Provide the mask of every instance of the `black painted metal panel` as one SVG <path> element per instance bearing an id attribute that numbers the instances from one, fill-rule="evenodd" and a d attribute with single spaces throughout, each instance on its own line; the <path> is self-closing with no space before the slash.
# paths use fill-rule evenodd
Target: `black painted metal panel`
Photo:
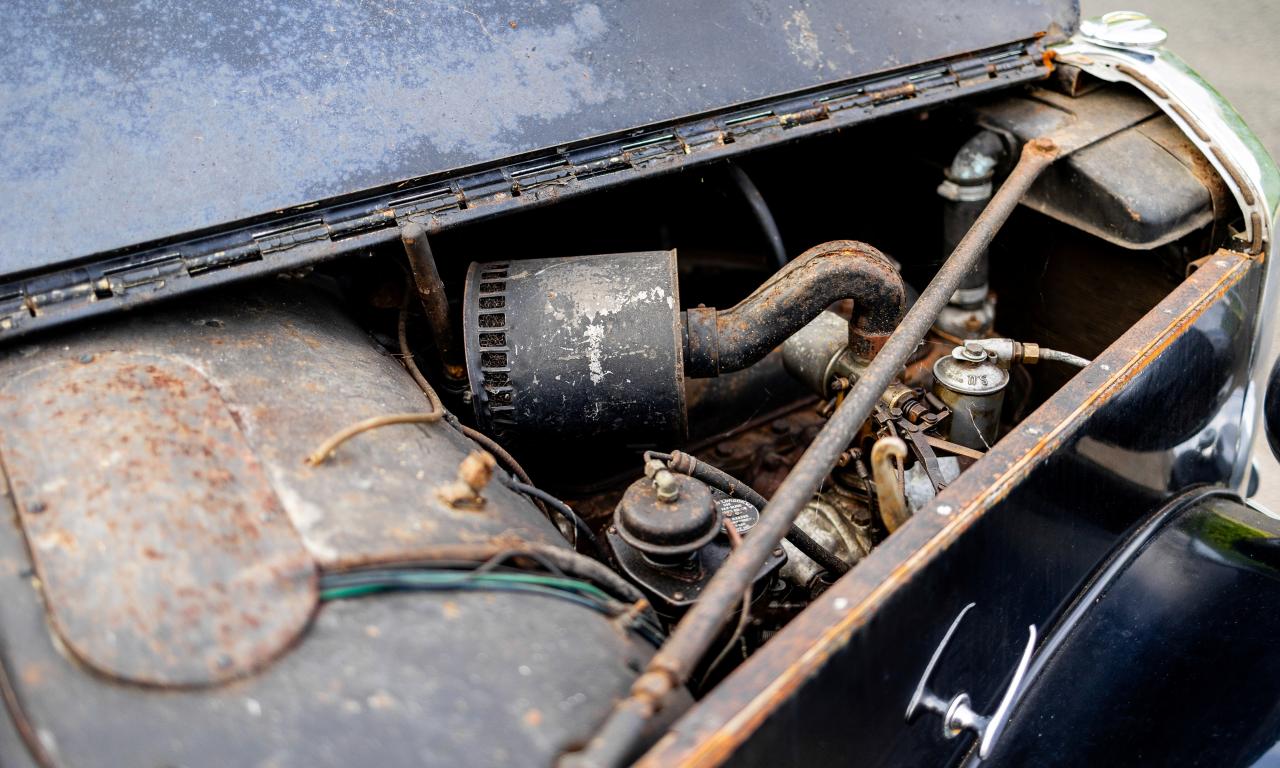
<path id="1" fill-rule="evenodd" d="M 1074 0 L 873 1 L 848 4 L 842 0 L 701 2 L 604 0 L 556 3 L 369 1 L 259 3 L 247 0 L 68 3 L 14 0 L 0 7 L 0 275 L 27 273 L 97 254 L 448 171 L 716 110 L 1074 28 L 1078 13 Z"/>
<path id="2" fill-rule="evenodd" d="M 1279 764 L 1280 714 L 1275 692 L 1280 682 L 1280 659 L 1274 651 L 1280 603 L 1280 522 L 1221 492 L 1211 492 L 1160 514 L 1127 543 L 1043 644 L 1029 674 L 1030 680 L 994 753 L 982 765 L 1168 765 L 1273 766 Z"/>
<path id="3" fill-rule="evenodd" d="M 974 742 L 970 734 L 948 741 L 936 716 L 921 716 L 908 726 L 904 721 L 906 706 L 922 671 L 953 618 L 968 601 L 978 603 L 948 647 L 930 685 L 942 696 L 968 691 L 978 712 L 993 712 L 1026 641 L 1028 623 L 1043 628 L 1059 620 L 1096 568 L 1132 527 L 1189 487 L 1227 484 L 1242 423 L 1254 318 L 1263 270 L 1254 268 L 1210 306 L 1113 398 L 1107 401 L 961 536 L 889 596 L 872 619 L 826 659 L 821 672 L 808 678 L 730 755 L 729 764 L 743 766 L 860 764 L 882 766 L 952 764 L 962 760 Z M 1213 712 L 1204 712 L 1207 729 Z"/>

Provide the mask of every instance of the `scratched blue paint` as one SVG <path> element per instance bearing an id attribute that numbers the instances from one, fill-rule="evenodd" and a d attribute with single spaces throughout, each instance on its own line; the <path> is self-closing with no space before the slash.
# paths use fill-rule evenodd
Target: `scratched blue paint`
<path id="1" fill-rule="evenodd" d="M 549 147 L 1027 37 L 1053 26 L 1072 27 L 1076 13 L 1071 0 L 928 0 L 924 3 L 754 0 L 614 0 L 514 3 L 345 0 L 140 0 L 136 2 L 5 1 L 0 8 L 0 275 L 12 275 L 294 207 Z"/>

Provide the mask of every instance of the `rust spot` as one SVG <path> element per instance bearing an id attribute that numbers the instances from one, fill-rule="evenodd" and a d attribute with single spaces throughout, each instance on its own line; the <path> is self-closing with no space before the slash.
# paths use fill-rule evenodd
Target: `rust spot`
<path id="1" fill-rule="evenodd" d="M 256 668 L 289 645 L 305 626 L 317 599 L 313 566 L 253 454 L 218 393 L 198 370 L 174 360 L 139 354 L 97 354 L 93 366 L 66 360 L 37 367 L 11 379 L 4 389 L 14 396 L 0 405 L 0 453 L 10 477 L 54 630 L 78 660 L 106 675 L 150 685 L 198 685 L 224 680 Z M 52 394 L 61 406 L 55 413 L 40 408 L 35 393 Z"/>

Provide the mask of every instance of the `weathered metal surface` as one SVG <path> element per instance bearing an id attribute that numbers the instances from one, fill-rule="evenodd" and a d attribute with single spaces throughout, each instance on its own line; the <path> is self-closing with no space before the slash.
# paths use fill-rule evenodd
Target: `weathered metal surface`
<path id="1" fill-rule="evenodd" d="M 1010 379 L 1009 371 L 996 362 L 995 357 L 971 340 L 954 349 L 951 354 L 938 359 L 933 368 L 934 378 L 933 393 L 952 410 L 952 414 L 945 424 L 947 440 L 975 450 L 988 450 L 998 437 L 1005 391 Z"/>
<path id="2" fill-rule="evenodd" d="M 36 330 L 157 301 L 165 298 L 305 266 L 395 240 L 399 223 L 418 220 L 437 232 L 513 211 L 532 209 L 789 141 L 832 133 L 876 119 L 924 109 L 963 95 L 976 95 L 1043 78 L 1048 70 L 1041 37 L 977 51 L 921 73 L 911 68 L 821 88 L 797 98 L 784 97 L 688 119 L 604 139 L 594 139 L 464 171 L 441 173 L 336 201 L 302 205 L 181 238 L 99 254 L 79 264 L 17 276 L 0 285 L 0 338 L 14 338 Z"/>
<path id="3" fill-rule="evenodd" d="M 52 362 L 10 379 L 0 394 L 0 451 L 53 624 L 63 642 L 81 661 L 101 673 L 137 683 L 186 686 L 217 682 L 260 668 L 293 642 L 308 622 L 316 603 L 315 569 L 257 459 L 217 390 L 200 372 L 185 363 L 156 356 L 123 353 L 85 354 L 78 359 Z"/>
<path id="4" fill-rule="evenodd" d="M 1035 90 L 1035 98 L 1001 98 L 976 108 L 976 118 L 980 125 L 1009 137 L 1024 141 L 1040 136 L 1051 136 L 1067 156 L 1098 143 L 1157 114 L 1158 108 L 1142 96 L 1127 89 L 1111 87 L 1097 90 L 1075 99 L 1048 89 Z M 1034 191 L 1026 199 L 1034 199 Z M 1037 184 L 1046 184 L 1044 177 Z"/>
<path id="5" fill-rule="evenodd" d="M 450 509 L 436 494 L 437 489 L 456 480 L 459 463 L 475 446 L 445 423 L 387 426 L 358 436 L 343 445 L 329 461 L 315 467 L 304 464 L 304 458 L 335 431 L 372 416 L 428 410 L 427 400 L 396 359 L 378 346 L 319 291 L 282 281 L 193 302 L 159 313 L 152 311 L 70 336 L 49 336 L 36 345 L 7 350 L 0 362 L 0 375 L 8 378 L 45 363 L 65 364 L 120 348 L 158 355 L 193 366 L 213 382 L 308 550 L 322 568 L 425 557 L 448 545 L 532 542 L 565 547 L 565 541 L 528 500 L 494 481 L 488 485 L 484 510 Z M 61 430 L 51 433 L 50 441 L 72 438 Z M 157 456 L 160 471 L 171 457 Z"/>
<path id="6" fill-rule="evenodd" d="M 386 426 L 351 439 L 324 465 L 308 468 L 302 460 L 331 431 L 370 416 L 426 408 L 425 398 L 399 364 L 317 291 L 304 284 L 279 282 L 161 312 L 144 312 L 103 327 L 0 352 L 0 375 L 8 381 L 0 446 L 6 462 L 13 440 L 43 447 L 42 472 L 67 465 L 67 446 L 85 446 L 87 471 L 60 492 L 67 502 L 35 514 L 53 522 L 73 512 L 95 520 L 123 520 L 121 546 L 98 555 L 89 545 L 94 532 L 82 526 L 81 555 L 101 569 L 84 574 L 72 599 L 113 605 L 111 590 L 133 589 L 134 549 L 152 542 L 131 527 L 152 518 L 151 504 L 174 517 L 200 485 L 198 477 L 167 494 L 165 481 L 183 467 L 201 473 L 216 488 L 257 489 L 278 498 L 275 520 L 295 526 L 304 546 L 293 547 L 326 569 L 405 560 L 483 561 L 513 548 L 534 550 L 569 573 L 629 594 L 558 556 L 573 556 L 561 536 L 527 500 L 494 481 L 485 488 L 483 508 L 450 510 L 435 494 L 439 485 L 450 482 L 473 445 L 444 423 Z M 56 626 L 62 593 L 40 565 L 34 577 L 15 506 L 23 507 L 22 524 L 46 524 L 28 512 L 42 487 L 24 491 L 25 467 L 12 475 L 18 493 L 0 495 L 0 644 L 25 714 L 60 765 L 347 765 L 369 760 L 388 765 L 435 763 L 454 765 L 549 764 L 557 753 L 583 740 L 653 651 L 620 624 L 583 607 L 544 597 L 477 592 L 373 597 L 322 605 L 293 647 L 252 674 L 216 687 L 156 690 L 89 673 L 50 631 L 38 589 L 44 583 Z M 136 360 L 154 361 L 173 384 L 148 400 L 90 412 L 93 376 Z M 166 450 L 145 457 L 145 487 L 113 477 L 114 487 L 102 490 L 91 475 L 116 453 L 109 449 L 126 434 L 133 445 L 170 422 L 159 443 L 192 429 L 192 455 Z M 217 564 L 195 553 L 230 544 L 208 515 L 180 532 L 191 570 Z M 216 584 L 190 597 L 173 557 L 163 571 L 188 600 L 232 601 Z M 252 583 L 272 563 L 268 552 L 257 562 L 237 563 L 237 573 Z M 0 733 L 0 764 L 21 764 L 20 745 Z M 177 604 L 150 608 L 161 622 L 184 616 Z M 259 465 L 257 479 L 228 472 L 238 460 Z M 28 526 L 37 564 L 45 533 Z M 27 430 L 9 429 L 21 406 Z M 229 621 L 235 641 L 254 634 Z M 160 660 L 139 674 L 165 670 Z"/>
<path id="7" fill-rule="evenodd" d="M 637 444 L 683 438 L 687 430 L 676 257 L 674 250 L 476 263 L 468 270 L 464 308 L 466 355 L 477 419 L 490 429 L 553 442 L 593 438 Z"/>
<path id="8" fill-rule="evenodd" d="M 1081 148 L 1039 181 L 1029 193 L 1025 204 L 1049 216 L 1126 248 L 1149 249 L 1172 242 L 1229 214 L 1224 184 L 1194 144 L 1142 93 L 1130 88 L 1110 84 L 1074 98 L 1046 89 L 1036 89 L 1025 96 L 1000 99 L 975 108 L 979 122 L 1012 138 L 1024 140 L 1048 132 Z"/>
<path id="9" fill-rule="evenodd" d="M 837 377 L 843 376 L 848 382 L 856 379 L 857 367 L 849 348 L 849 324 L 847 319 L 831 311 L 823 311 L 809 323 L 788 337 L 782 346 L 783 361 L 788 373 L 802 381 L 813 394 L 826 398 L 832 395 L 831 387 Z"/>
<path id="10" fill-rule="evenodd" d="M 945 2 L 852 7 L 836 0 L 819 0 L 800 7 L 742 0 L 692 8 L 678 2 L 634 3 L 612 0 L 534 6 L 485 1 L 464 6 L 430 2 L 332 4 L 220 2 L 53 6 L 33 0 L 6 3 L 0 17 L 0 122 L 6 126 L 0 145 L 0 273 L 10 274 L 106 251 L 580 140 L 1050 34 L 1060 40 L 1077 22 L 1076 4 L 1063 0 L 1035 3 L 986 0 L 964 9 L 968 24 Z"/>
<path id="11" fill-rule="evenodd" d="M 0 605 L 0 636 L 25 713 L 62 768 L 274 766 L 280 768 L 364 765 L 528 766 L 553 764 L 557 752 L 585 738 L 613 698 L 621 694 L 652 650 L 597 613 L 557 600 L 510 594 L 403 594 L 323 604 L 299 644 L 259 673 L 228 685 L 198 690 L 156 690 L 121 684 L 90 674 L 63 655 L 49 635 L 37 593 L 24 571 L 29 567 L 22 537 L 4 503 L 0 529 L 0 582 L 6 589 Z M 18 740 L 5 738 L 8 719 L 0 710 L 0 765 L 22 768 L 26 757 Z"/>
<path id="12" fill-rule="evenodd" d="M 857 754 L 869 764 L 943 763 L 966 745 L 946 741 L 928 725 L 908 731 L 901 713 L 937 639 L 921 627 L 942 627 L 966 603 L 975 599 L 988 608 L 977 617 L 977 631 L 960 653 L 978 661 L 955 673 L 953 680 L 983 703 L 1003 690 L 1007 668 L 984 660 L 1017 654 L 1025 640 L 1026 623 L 1044 624 L 1130 524 L 1191 483 L 1226 481 L 1235 460 L 1236 432 L 1241 426 L 1252 328 L 1245 307 L 1255 307 L 1263 272 L 1256 260 L 1221 250 L 979 461 L 853 569 L 690 712 L 643 759 L 640 765 L 776 764 L 779 760 L 823 764 Z M 1206 402 L 1194 395 L 1203 386 L 1185 372 L 1223 368 L 1227 377 Z M 1169 404 L 1188 397 L 1194 414 L 1168 422 Z"/>

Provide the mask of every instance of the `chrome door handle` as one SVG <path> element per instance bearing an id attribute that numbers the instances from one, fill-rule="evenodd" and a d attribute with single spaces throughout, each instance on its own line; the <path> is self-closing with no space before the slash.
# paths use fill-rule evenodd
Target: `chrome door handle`
<path id="1" fill-rule="evenodd" d="M 1035 625 L 1029 625 L 1029 638 L 1011 680 L 994 713 L 985 717 L 972 709 L 969 695 L 962 691 L 945 700 L 929 689 L 928 684 L 945 648 L 968 611 L 976 605 L 970 602 L 956 617 L 941 642 L 935 650 L 915 690 L 906 712 L 906 720 L 910 723 L 920 710 L 936 713 L 942 717 L 942 731 L 945 738 L 951 739 L 966 731 L 974 733 L 979 740 L 978 757 L 984 760 L 991 753 L 1008 720 L 1010 710 L 1020 691 L 1034 650 L 1037 635 Z"/>

